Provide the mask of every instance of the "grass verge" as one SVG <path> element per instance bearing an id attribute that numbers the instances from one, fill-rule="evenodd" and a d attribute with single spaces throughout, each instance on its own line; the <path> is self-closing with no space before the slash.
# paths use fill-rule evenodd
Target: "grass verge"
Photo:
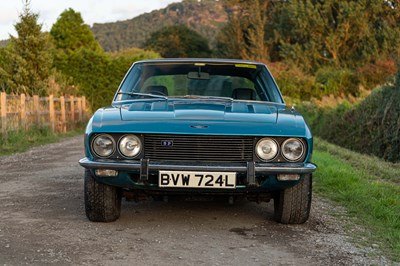
<path id="1" fill-rule="evenodd" d="M 63 133 L 57 134 L 52 132 L 50 128 L 46 127 L 38 127 L 36 126 L 24 131 L 23 130 L 11 131 L 7 132 L 7 135 L 0 135 L 0 156 L 7 155 L 19 152 L 23 152 L 27 150 L 32 147 L 37 146 L 44 144 L 53 143 L 58 141 L 63 138 L 68 137 L 76 136 L 84 132 L 83 126 L 71 131 L 67 133 Z"/>
<path id="2" fill-rule="evenodd" d="M 400 188 L 399 184 L 400 174 L 400 165 L 387 163 L 379 159 L 362 155 L 333 145 L 316 138 L 313 160 L 319 167 L 315 174 L 315 192 L 333 200 L 347 208 L 349 214 L 354 217 L 356 222 L 369 230 L 370 234 L 365 236 L 371 243 L 379 243 L 379 248 L 392 259 L 397 262 L 400 261 Z"/>

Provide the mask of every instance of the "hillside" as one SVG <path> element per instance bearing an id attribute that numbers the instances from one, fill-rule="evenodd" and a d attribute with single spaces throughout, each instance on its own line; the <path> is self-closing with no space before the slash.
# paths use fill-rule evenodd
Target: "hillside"
<path id="1" fill-rule="evenodd" d="M 102 47 L 107 51 L 115 51 L 132 47 L 140 47 L 143 43 L 150 35 L 151 33 L 169 25 L 183 24 L 200 33 L 210 41 L 212 47 L 218 29 L 227 21 L 227 14 L 223 7 L 222 1 L 208 0 L 196 1 L 198 0 L 185 0 L 181 2 L 170 4 L 166 8 L 146 13 L 129 20 L 101 24 L 96 22 L 93 26 L 92 30 Z"/>

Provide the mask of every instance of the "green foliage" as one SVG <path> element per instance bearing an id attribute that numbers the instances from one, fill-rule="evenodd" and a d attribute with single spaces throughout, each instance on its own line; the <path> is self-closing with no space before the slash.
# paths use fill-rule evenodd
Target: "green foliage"
<path id="1" fill-rule="evenodd" d="M 357 96 L 360 92 L 361 84 L 365 88 L 370 89 L 387 81 L 395 72 L 394 58 L 399 55 L 400 49 L 392 49 L 400 42 L 400 15 L 398 2 L 393 1 L 347 0 L 341 1 L 331 0 L 325 1 L 305 0 L 283 1 L 260 1 L 226 0 L 224 4 L 228 14 L 228 22 L 217 36 L 217 56 L 230 58 L 255 59 L 268 59 L 273 62 L 279 62 L 289 66 L 294 70 L 285 68 L 283 73 L 278 73 L 277 80 L 285 95 L 299 99 L 307 99 L 311 97 L 319 97 L 332 94 L 338 96 L 353 95 Z M 260 39 L 263 44 L 259 44 Z"/>
<path id="2" fill-rule="evenodd" d="M 366 64 L 360 67 L 356 70 L 356 74 L 359 78 L 360 84 L 366 88 L 374 88 L 379 85 L 389 82 L 391 82 L 396 73 L 396 65 L 395 60 L 389 58 L 384 60 L 379 60 L 373 63 Z"/>
<path id="3" fill-rule="evenodd" d="M 336 137 L 342 141 L 347 141 L 341 134 L 343 130 L 347 130 L 345 124 L 343 120 L 344 113 L 348 111 L 352 106 L 347 102 L 340 103 L 336 108 L 320 108 L 314 104 L 308 102 L 296 107 L 304 116 L 308 124 L 309 124 L 314 135 L 319 136 L 325 139 L 329 139 L 333 143 L 337 143 L 331 140 Z M 351 143 L 352 139 L 347 140 Z"/>
<path id="4" fill-rule="evenodd" d="M 335 108 L 327 109 L 320 109 L 314 106 L 304 106 L 301 108 L 312 128 L 313 133 L 331 142 L 363 153 L 372 154 L 389 161 L 396 162 L 400 162 L 400 107 L 399 103 L 400 95 L 400 71 L 398 72 L 396 84 L 374 90 L 366 99 L 357 105 L 353 106 L 349 104 L 342 104 Z"/>
<path id="5" fill-rule="evenodd" d="M 58 62 L 57 67 L 64 75 L 72 77 L 74 83 L 79 85 L 81 95 L 85 95 L 94 110 L 101 106 L 106 104 L 109 105 L 113 95 L 118 85 L 115 81 L 115 76 L 112 68 L 111 67 L 111 60 L 105 53 L 101 53 L 88 49 L 84 49 L 82 48 L 73 53 L 67 54 Z"/>
<path id="6" fill-rule="evenodd" d="M 4 155 L 25 151 L 28 147 L 32 146 L 36 143 L 38 145 L 51 142 L 55 140 L 55 135 L 49 127 L 43 127 L 37 126 L 26 130 L 9 131 L 4 137 L 3 134 L 0 138 L 0 155 Z"/>
<path id="7" fill-rule="evenodd" d="M 84 22 L 79 12 L 75 12 L 74 10 L 70 8 L 62 12 L 56 22 L 52 27 L 50 33 L 53 38 L 55 46 L 65 52 L 69 52 L 78 50 L 82 48 L 95 51 L 100 51 L 101 47 L 95 39 L 94 35 L 91 31 L 88 25 L 84 24 Z"/>
<path id="8" fill-rule="evenodd" d="M 300 68 L 296 66 L 278 62 L 279 63 L 269 63 L 268 66 L 276 81 L 282 93 L 285 98 L 289 98 L 303 100 L 310 100 L 311 97 L 318 97 L 322 95 L 321 87 L 315 82 L 315 78 L 312 76 L 304 73 Z"/>
<path id="9" fill-rule="evenodd" d="M 381 250 L 391 258 L 396 261 L 400 261 L 400 188 L 398 185 L 400 181 L 400 165 L 391 165 L 376 158 L 369 158 L 316 139 L 313 160 L 319 167 L 314 176 L 315 183 L 314 188 L 317 193 L 336 201 L 346 208 L 349 214 L 355 218 L 351 221 L 357 223 L 368 229 L 373 234 L 366 234 L 362 231 L 357 232 L 371 243 L 378 243 Z M 381 171 L 392 174 L 392 179 L 381 180 L 383 175 Z"/>
<path id="10" fill-rule="evenodd" d="M 162 28 L 162 29 L 151 34 L 150 38 L 146 41 L 144 47 L 148 49 L 156 51 L 160 53 L 162 57 L 169 58 L 184 58 L 195 57 L 193 58 L 210 57 L 211 55 L 211 51 L 209 48 L 207 40 L 202 36 L 195 31 L 190 29 L 183 25 L 176 25 L 174 26 L 169 26 Z"/>
<path id="11" fill-rule="evenodd" d="M 109 53 L 112 58 L 115 59 L 122 59 L 126 60 L 130 62 L 134 62 L 139 60 L 143 60 L 151 58 L 159 58 L 162 56 L 161 55 L 153 51 L 149 50 L 145 50 L 138 48 L 127 48 L 129 49 L 124 49 L 117 52 Z"/>
<path id="12" fill-rule="evenodd" d="M 268 59 L 268 52 L 267 45 L 265 42 L 265 27 L 267 19 L 267 10 L 272 6 L 271 1 L 253 0 L 231 0 L 225 2 L 225 8 L 228 14 L 228 22 L 222 29 L 217 36 L 216 41 L 216 53 L 218 57 L 227 58 L 235 58 L 257 60 L 261 60 Z"/>
<path id="13" fill-rule="evenodd" d="M 69 81 L 79 87 L 79 93 L 86 96 L 94 109 L 110 100 L 112 96 L 112 92 L 113 88 L 108 87 L 112 81 L 107 78 L 110 76 L 108 71 L 110 63 L 110 60 L 100 47 L 93 35 L 88 26 L 84 24 L 81 14 L 69 8 L 63 12 L 53 26 L 50 32 L 53 38 L 56 49 L 54 65 L 65 77 L 72 77 Z"/>
<path id="14" fill-rule="evenodd" d="M 12 51 L 11 50 L 10 45 L 6 46 L 8 47 L 0 48 L 0 91 L 4 91 L 8 93 L 10 93 L 12 89 L 16 85 L 13 83 L 12 76 L 12 66 L 11 55 Z"/>
<path id="15" fill-rule="evenodd" d="M 275 29 L 269 40 L 279 51 L 279 57 L 291 61 L 300 66 L 305 70 L 315 72 L 319 67 L 326 65 L 355 68 L 366 63 L 372 63 L 378 59 L 387 57 L 394 52 L 392 48 L 396 46 L 400 37 L 400 17 L 397 4 L 389 1 L 371 1 L 367 0 L 355 1 L 350 0 L 340 1 L 332 0 L 324 1 L 303 0 L 277 1 L 269 27 Z"/>
<path id="16" fill-rule="evenodd" d="M 23 152 L 34 146 L 56 142 L 65 137 L 81 135 L 84 130 L 83 126 L 82 126 L 67 133 L 63 133 L 59 134 L 53 133 L 49 127 L 38 126 L 34 126 L 26 130 L 9 131 L 6 135 L 0 135 L 0 156 L 7 155 L 19 152 Z"/>
<path id="17" fill-rule="evenodd" d="M 117 87 L 132 64 L 134 62 L 141 60 L 156 58 L 161 58 L 160 54 L 153 51 L 143 50 L 139 48 L 131 48 L 129 49 L 125 49 L 118 52 L 111 53 L 107 54 L 111 57 L 111 62 L 109 68 L 112 69 L 111 77 L 114 81 L 113 82 L 115 88 Z"/>
<path id="18" fill-rule="evenodd" d="M 45 95 L 48 80 L 52 64 L 52 56 L 51 51 L 52 47 L 50 39 L 48 34 L 41 32 L 41 26 L 38 22 L 38 15 L 33 13 L 29 9 L 28 2 L 26 2 L 24 10 L 20 17 L 20 21 L 15 24 L 15 28 L 18 34 L 18 38 L 11 36 L 10 45 L 2 50 L 0 57 L 0 80 L 1 88 L 9 93 L 23 93 L 31 95 L 36 94 L 41 95 Z"/>
<path id="19" fill-rule="evenodd" d="M 61 70 L 64 75 L 71 77 L 74 84 L 78 84 L 79 88 L 79 93 L 86 96 L 87 99 L 90 103 L 93 111 L 103 106 L 110 105 L 114 94 L 126 72 L 134 61 L 158 57 L 160 56 L 153 52 L 145 51 L 138 49 L 131 50 L 130 52 L 126 51 L 121 52 L 121 54 L 115 53 L 110 56 L 109 54 L 86 49 L 80 49 L 75 52 L 66 55 L 58 61 L 57 68 Z"/>
<path id="20" fill-rule="evenodd" d="M 315 75 L 316 77 L 316 82 L 322 85 L 323 89 L 323 95 L 344 95 L 349 94 L 356 95 L 358 92 L 358 85 L 359 83 L 357 75 L 350 69 L 346 69 L 334 67 L 326 66 L 328 67 L 322 67 L 318 69 Z"/>
<path id="21" fill-rule="evenodd" d="M 111 76 L 109 71 L 110 59 L 103 51 L 98 44 L 88 26 L 84 24 L 81 14 L 71 9 L 68 9 L 62 13 L 50 31 L 51 32 L 56 49 L 54 64 L 57 69 L 66 77 L 71 77 L 70 82 L 75 85 L 79 86 L 79 93 L 86 96 L 94 109 L 105 103 L 109 103 L 113 93 L 114 88 L 109 87 L 113 80 L 108 78 Z"/>
<path id="22" fill-rule="evenodd" d="M 111 103 L 112 98 L 125 73 L 133 62 L 142 59 L 160 56 L 156 53 L 139 49 L 131 49 L 111 54 L 105 53 L 101 48 L 90 31 L 88 26 L 84 24 L 81 14 L 71 9 L 68 9 L 62 13 L 57 21 L 53 26 L 51 31 L 56 49 L 54 63 L 54 65 L 57 71 L 54 75 L 55 79 L 62 83 L 68 83 L 67 88 L 74 88 L 78 87 L 78 93 L 86 96 L 93 110 Z"/>
<path id="23" fill-rule="evenodd" d="M 186 0 L 170 5 L 166 8 L 143 15 L 128 21 L 94 25 L 93 30 L 97 37 L 107 50 L 118 50 L 122 48 L 143 45 L 143 40 L 148 39 L 150 34 L 160 30 L 166 26 L 182 24 L 201 33 L 216 50 L 213 55 L 217 57 L 251 59 L 283 63 L 294 70 L 284 68 L 284 73 L 279 73 L 278 83 L 283 89 L 285 95 L 299 99 L 319 98 L 330 94 L 337 96 L 358 96 L 364 89 L 371 90 L 376 86 L 388 82 L 396 70 L 395 62 L 400 54 L 400 14 L 398 1 L 345 0 L 341 1 L 333 0 L 322 1 L 310 0 L 277 1 L 243 0 L 205 1 Z M 171 56 L 183 56 L 177 50 Z M 167 46 L 163 41 L 160 47 Z M 176 40 L 170 41 L 176 45 Z M 315 81 L 315 85 L 310 84 Z"/>

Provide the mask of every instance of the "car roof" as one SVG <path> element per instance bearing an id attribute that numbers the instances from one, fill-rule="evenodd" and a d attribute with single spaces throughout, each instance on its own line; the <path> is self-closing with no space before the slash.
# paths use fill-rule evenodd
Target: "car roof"
<path id="1" fill-rule="evenodd" d="M 255 61 L 250 60 L 232 59 L 228 59 L 206 58 L 161 58 L 159 59 L 155 59 L 143 60 L 135 62 L 136 63 L 208 63 L 219 64 L 223 63 L 234 64 L 247 64 L 264 65 L 263 63 Z"/>

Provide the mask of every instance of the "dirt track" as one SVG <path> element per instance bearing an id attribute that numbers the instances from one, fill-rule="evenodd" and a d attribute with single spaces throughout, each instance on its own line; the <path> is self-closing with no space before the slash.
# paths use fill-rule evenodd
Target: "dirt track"
<path id="1" fill-rule="evenodd" d="M 385 265 L 389 263 L 385 258 L 371 255 L 373 248 L 357 248 L 343 232 L 342 210 L 319 198 L 314 197 L 311 218 L 306 224 L 293 226 L 277 224 L 272 219 L 273 214 L 272 203 L 257 204 L 244 201 L 237 202 L 232 206 L 220 201 L 158 202 L 149 200 L 141 203 L 123 202 L 121 218 L 115 222 L 106 224 L 89 222 L 85 217 L 83 202 L 83 169 L 78 164 L 78 160 L 83 157 L 82 138 L 77 137 L 65 140 L 59 143 L 39 147 L 25 153 L 0 158 L 0 265 L 165 265 L 372 265 Z"/>

